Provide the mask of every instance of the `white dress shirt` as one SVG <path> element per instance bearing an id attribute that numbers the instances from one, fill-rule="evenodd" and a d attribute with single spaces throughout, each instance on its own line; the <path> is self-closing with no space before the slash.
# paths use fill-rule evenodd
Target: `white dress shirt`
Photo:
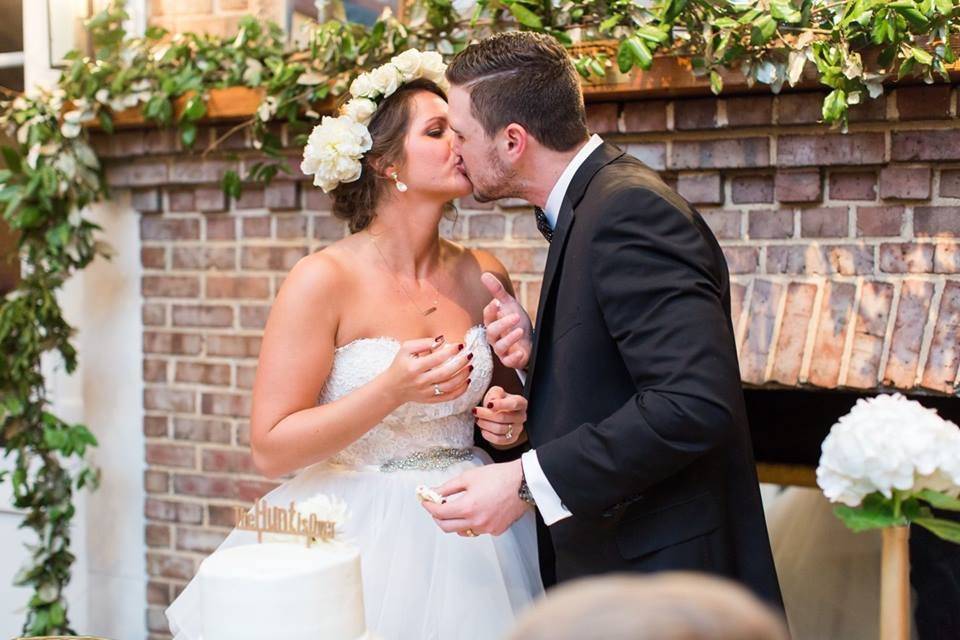
<path id="1" fill-rule="evenodd" d="M 549 482 L 542 469 L 534 449 L 522 455 L 521 462 L 526 482 L 545 523 L 550 525 L 572 515 Z M 544 213 L 551 228 L 555 228 L 562 203 L 572 179 L 582 164 L 604 141 L 595 133 L 577 153 L 561 174 L 551 191 L 543 209 Z M 519 372 L 523 381 L 526 376 Z"/>

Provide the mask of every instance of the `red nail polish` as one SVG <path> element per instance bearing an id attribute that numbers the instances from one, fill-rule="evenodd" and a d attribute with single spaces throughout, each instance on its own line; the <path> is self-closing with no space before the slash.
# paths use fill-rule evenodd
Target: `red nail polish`
<path id="1" fill-rule="evenodd" d="M 469 365 L 468 368 L 468 372 L 472 372 L 474 368 L 472 365 Z"/>
<path id="2" fill-rule="evenodd" d="M 471 382 L 471 380 L 469 377 L 466 381 L 467 386 L 469 386 Z"/>
<path id="3" fill-rule="evenodd" d="M 458 351 L 462 351 L 465 345 L 461 344 L 459 345 L 458 346 Z"/>
<path id="4" fill-rule="evenodd" d="M 490 402 L 488 403 L 487 404 L 487 408 L 492 409 L 494 405 L 492 404 L 494 403 Z"/>
<path id="5" fill-rule="evenodd" d="M 472 360 L 474 354 L 473 353 L 469 353 L 471 354 L 468 354 L 467 359 L 468 361 Z"/>
<path id="6" fill-rule="evenodd" d="M 477 415 L 477 409 L 475 406 L 472 410 L 473 415 Z"/>
<path id="7" fill-rule="evenodd" d="M 440 335 L 435 338 L 435 342 L 439 342 L 443 340 L 443 335 Z"/>

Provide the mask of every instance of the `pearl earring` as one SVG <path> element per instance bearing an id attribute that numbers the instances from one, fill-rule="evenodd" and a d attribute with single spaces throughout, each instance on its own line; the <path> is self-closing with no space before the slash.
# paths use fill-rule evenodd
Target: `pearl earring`
<path id="1" fill-rule="evenodd" d="M 395 170 L 391 175 L 395 182 L 395 185 L 398 191 L 402 192 L 406 192 L 408 188 L 407 185 L 399 180 L 398 174 Z"/>

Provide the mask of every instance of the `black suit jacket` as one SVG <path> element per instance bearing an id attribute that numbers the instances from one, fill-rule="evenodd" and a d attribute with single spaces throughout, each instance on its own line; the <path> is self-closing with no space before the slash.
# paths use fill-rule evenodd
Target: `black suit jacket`
<path id="1" fill-rule="evenodd" d="M 569 186 L 548 253 L 525 392 L 529 400 L 527 431 L 546 477 L 573 516 L 550 526 L 558 580 L 612 571 L 700 570 L 735 578 L 777 606 L 782 606 L 762 509 L 747 424 L 730 310 L 728 270 L 720 247 L 700 215 L 649 168 L 611 144 L 603 144 L 581 165 Z"/>

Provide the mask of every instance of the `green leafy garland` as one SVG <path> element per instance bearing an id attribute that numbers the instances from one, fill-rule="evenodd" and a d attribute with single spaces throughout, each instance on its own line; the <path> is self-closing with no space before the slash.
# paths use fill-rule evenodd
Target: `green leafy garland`
<path id="1" fill-rule="evenodd" d="M 0 448 L 16 462 L 11 477 L 15 506 L 27 512 L 23 525 L 36 533 L 29 564 L 17 575 L 17 584 L 33 588 L 23 632 L 31 636 L 71 633 L 63 594 L 74 558 L 69 549 L 74 490 L 96 485 L 99 473 L 86 462 L 86 449 L 97 442 L 84 425 L 68 424 L 49 412 L 41 359 L 58 355 L 68 373 L 76 368 L 76 353 L 70 341 L 73 330 L 64 319 L 55 295 L 66 279 L 109 250 L 94 238 L 99 227 L 82 217 L 86 205 L 109 198 L 100 163 L 86 140 L 83 125 L 92 121 L 112 133 L 114 113 L 138 106 L 147 122 L 178 129 L 182 143 L 192 149 L 210 89 L 243 86 L 265 91 L 257 113 L 230 132 L 247 127 L 265 158 L 242 176 L 230 171 L 223 178 L 224 191 L 236 198 L 247 181 L 269 182 L 279 171 L 290 171 L 270 122 L 285 121 L 300 146 L 320 116 L 316 106 L 344 93 L 353 76 L 412 46 L 452 55 L 476 39 L 507 28 L 523 28 L 550 33 L 571 46 L 607 40 L 612 54 L 600 48 L 574 47 L 575 67 L 587 79 L 650 68 L 657 54 L 677 54 L 690 57 L 695 74 L 709 78 L 714 93 L 722 91 L 721 69 L 734 69 L 778 92 L 785 83 L 796 84 L 809 66 L 829 89 L 823 108 L 824 121 L 845 127 L 848 106 L 882 94 L 884 81 L 914 74 L 931 83 L 936 75 L 948 79 L 947 66 L 955 61 L 948 39 L 960 32 L 960 11 L 951 0 L 821 0 L 417 0 L 403 24 L 386 12 L 372 27 L 336 21 L 312 25 L 300 46 L 290 47 L 281 28 L 246 18 L 233 38 L 170 33 L 151 27 L 143 38 L 128 38 L 121 24 L 127 17 L 122 0 L 117 0 L 87 23 L 97 51 L 92 59 L 73 52 L 56 89 L 0 94 L 0 122 L 16 143 L 1 150 L 7 167 L 0 171 L 0 203 L 5 221 L 19 233 L 19 252 L 24 274 L 18 286 L 0 303 Z M 174 101 L 185 96 L 186 102 L 178 113 Z"/>

